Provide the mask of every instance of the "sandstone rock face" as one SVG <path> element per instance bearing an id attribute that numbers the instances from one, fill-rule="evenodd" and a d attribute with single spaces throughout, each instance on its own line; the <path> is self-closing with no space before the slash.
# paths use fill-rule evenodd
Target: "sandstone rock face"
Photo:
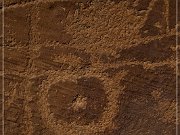
<path id="1" fill-rule="evenodd" d="M 175 0 L 7 0 L 5 3 L 5 9 L 4 57 L 5 74 L 4 79 L 5 131 L 5 135 L 174 135 L 176 132 L 176 35 L 175 22 L 176 16 L 175 12 L 176 8 Z M 1 64 L 3 60 L 1 57 Z"/>

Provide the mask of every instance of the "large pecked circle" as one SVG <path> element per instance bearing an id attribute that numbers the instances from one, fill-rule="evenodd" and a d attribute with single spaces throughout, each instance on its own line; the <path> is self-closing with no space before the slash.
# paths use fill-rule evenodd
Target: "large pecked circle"
<path id="1" fill-rule="evenodd" d="M 83 133 L 95 133 L 104 131 L 107 127 L 111 127 L 113 124 L 113 119 L 116 115 L 117 111 L 117 99 L 119 94 L 117 89 L 119 89 L 113 80 L 107 78 L 101 74 L 98 75 L 93 73 L 85 73 L 81 74 L 75 73 L 70 73 L 55 71 L 49 71 L 47 80 L 44 80 L 42 83 L 40 93 L 40 98 L 41 98 L 39 103 L 42 116 L 48 126 L 52 128 L 58 135 L 60 130 L 62 134 L 63 133 L 69 133 L 73 132 L 78 134 L 80 130 Z"/>

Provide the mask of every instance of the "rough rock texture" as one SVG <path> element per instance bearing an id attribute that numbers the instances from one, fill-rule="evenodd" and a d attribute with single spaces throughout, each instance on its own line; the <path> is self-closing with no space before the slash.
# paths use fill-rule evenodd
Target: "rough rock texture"
<path id="1" fill-rule="evenodd" d="M 175 135 L 176 127 L 176 65 L 175 61 L 176 55 L 175 13 L 176 7 L 175 0 L 9 0 L 5 1 L 5 57 L 4 61 L 5 69 L 5 133 L 7 135 Z"/>

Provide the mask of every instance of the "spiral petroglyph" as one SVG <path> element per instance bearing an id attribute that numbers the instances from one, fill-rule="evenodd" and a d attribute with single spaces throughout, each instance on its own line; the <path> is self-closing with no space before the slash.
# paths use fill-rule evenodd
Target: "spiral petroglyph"
<path id="1" fill-rule="evenodd" d="M 176 5 L 173 0 L 83 0 L 7 0 L 5 3 L 5 41 L 4 45 L 5 53 L 5 134 L 10 135 L 119 135 L 170 135 L 175 134 L 176 129 L 176 85 L 175 70 L 176 50 L 175 11 Z"/>

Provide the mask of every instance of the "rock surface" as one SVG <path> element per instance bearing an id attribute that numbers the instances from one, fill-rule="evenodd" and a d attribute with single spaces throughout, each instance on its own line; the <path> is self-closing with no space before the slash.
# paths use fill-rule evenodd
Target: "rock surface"
<path id="1" fill-rule="evenodd" d="M 4 60 L 5 72 L 5 134 L 8 135 L 175 135 L 176 129 L 176 57 L 175 4 L 175 0 L 5 0 L 5 37 L 4 52 L 5 56 Z"/>

